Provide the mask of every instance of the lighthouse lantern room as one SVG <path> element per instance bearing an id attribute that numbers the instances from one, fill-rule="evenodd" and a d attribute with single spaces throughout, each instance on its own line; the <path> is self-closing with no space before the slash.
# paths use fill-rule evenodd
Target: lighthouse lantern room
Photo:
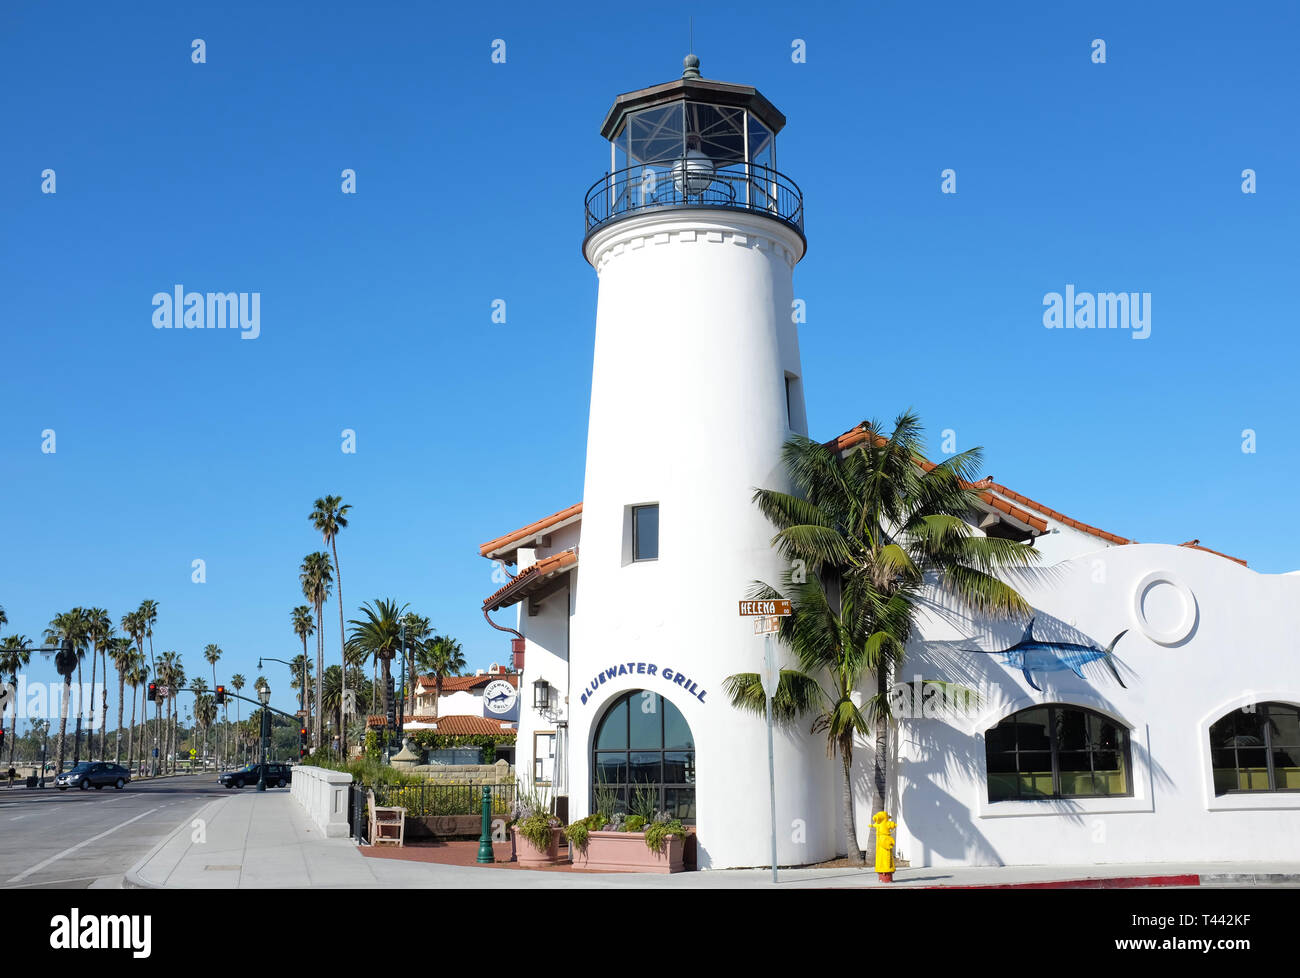
<path id="1" fill-rule="evenodd" d="M 586 202 L 587 233 L 622 217 L 651 208 L 676 207 L 732 208 L 765 212 L 789 224 L 803 236 L 802 196 L 796 184 L 776 170 L 776 136 L 785 125 L 785 117 L 756 88 L 701 78 L 698 57 L 688 55 L 681 79 L 618 96 L 600 131 L 610 143 L 610 171 L 590 188 Z"/>

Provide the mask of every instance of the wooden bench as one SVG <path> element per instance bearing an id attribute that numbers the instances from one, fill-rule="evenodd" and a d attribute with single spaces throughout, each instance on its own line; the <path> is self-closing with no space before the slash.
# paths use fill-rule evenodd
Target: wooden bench
<path id="1" fill-rule="evenodd" d="M 403 848 L 404 840 L 406 808 L 402 807 L 377 807 L 373 790 L 368 790 L 369 828 L 369 837 L 371 845 L 393 844 Z"/>

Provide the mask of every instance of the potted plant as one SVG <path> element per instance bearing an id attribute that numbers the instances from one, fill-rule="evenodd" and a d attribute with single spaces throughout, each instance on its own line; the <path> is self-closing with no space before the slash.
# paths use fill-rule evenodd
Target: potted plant
<path id="1" fill-rule="evenodd" d="M 578 868 L 599 871 L 670 873 L 684 871 L 683 846 L 686 833 L 681 821 L 653 808 L 653 800 L 646 798 L 635 799 L 632 806 L 644 809 L 648 803 L 650 815 L 639 813 L 630 815 L 621 811 L 605 814 L 613 806 L 597 791 L 598 811 L 569 825 L 565 830 L 570 846 L 573 864 Z"/>
<path id="2" fill-rule="evenodd" d="M 554 817 L 548 790 L 535 787 L 529 790 L 517 789 L 515 805 L 512 810 L 511 830 L 515 839 L 516 857 L 522 868 L 536 868 L 559 864 L 559 841 L 563 830 L 560 821 Z"/>

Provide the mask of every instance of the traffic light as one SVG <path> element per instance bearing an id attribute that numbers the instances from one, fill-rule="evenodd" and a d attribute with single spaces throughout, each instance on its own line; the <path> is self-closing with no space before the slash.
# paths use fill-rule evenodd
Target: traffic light
<path id="1" fill-rule="evenodd" d="M 387 726 L 390 728 L 396 728 L 396 714 L 395 687 L 393 678 L 390 674 L 386 679 L 387 699 Z"/>
<path id="2" fill-rule="evenodd" d="M 308 735 L 308 730 L 306 726 L 300 726 L 300 759 L 307 757 Z"/>
<path id="3" fill-rule="evenodd" d="M 226 698 L 226 691 L 224 685 L 217 685 L 215 689 L 215 705 L 221 705 L 225 704 Z"/>
<path id="4" fill-rule="evenodd" d="M 151 702 L 156 702 L 158 698 L 156 682 L 151 681 L 148 685 L 147 696 L 147 700 Z"/>

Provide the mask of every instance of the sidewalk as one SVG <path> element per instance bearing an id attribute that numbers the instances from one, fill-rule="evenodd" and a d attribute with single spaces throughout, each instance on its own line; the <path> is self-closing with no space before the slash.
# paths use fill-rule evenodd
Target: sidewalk
<path id="1" fill-rule="evenodd" d="M 726 870 L 667 875 L 529 871 L 506 867 L 449 865 L 404 858 L 397 851 L 357 847 L 350 839 L 325 839 L 287 791 L 241 791 L 209 803 L 179 827 L 126 874 L 124 886 L 148 888 L 456 888 L 479 889 L 516 888 L 615 888 L 696 889 L 772 887 L 770 870 Z M 1300 863 L 1206 863 L 1190 864 L 1157 863 L 1067 867 L 914 868 L 897 871 L 894 884 L 879 884 L 873 872 L 848 869 L 781 869 L 779 888 L 876 887 L 906 888 L 1017 887 L 1049 887 L 1064 884 L 1097 888 L 1176 886 L 1300 887 Z"/>

